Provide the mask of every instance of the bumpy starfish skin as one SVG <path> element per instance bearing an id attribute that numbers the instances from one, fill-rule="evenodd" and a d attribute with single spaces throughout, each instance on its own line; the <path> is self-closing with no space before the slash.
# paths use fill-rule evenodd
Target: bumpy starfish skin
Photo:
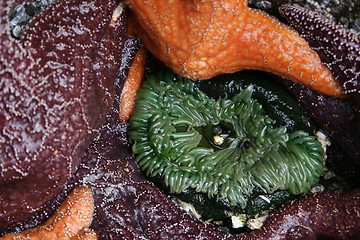
<path id="1" fill-rule="evenodd" d="M 285 206 L 279 211 L 273 214 L 267 219 L 262 228 L 244 235 L 239 238 L 244 240 L 257 239 L 271 240 L 274 239 L 282 240 L 289 239 L 333 239 L 360 239 L 360 191 L 358 190 L 351 193 L 338 192 L 326 193 L 320 193 L 305 197 L 297 201 L 293 201 Z"/>
<path id="2" fill-rule="evenodd" d="M 156 56 L 175 71 L 187 77 L 194 79 L 206 79 L 222 73 L 228 73 L 246 69 L 257 69 L 274 73 L 303 84 L 323 93 L 338 96 L 341 90 L 339 84 L 335 82 L 331 73 L 321 62 L 317 54 L 309 48 L 309 44 L 294 31 L 264 13 L 260 11 L 248 8 L 246 0 L 185 1 L 174 1 L 170 4 L 165 1 L 150 0 L 152 1 L 126 0 L 136 17 L 135 32 L 143 41 L 145 46 Z"/>
<path id="3" fill-rule="evenodd" d="M 334 75 L 336 80 L 342 84 L 344 91 L 352 97 L 359 112 L 360 110 L 360 37 L 351 32 L 342 26 L 326 18 L 317 12 L 299 6 L 295 4 L 286 4 L 279 8 L 280 12 L 291 25 L 308 41 L 310 45 L 319 55 L 323 62 L 331 71 Z"/>
<path id="4" fill-rule="evenodd" d="M 71 239 L 97 239 L 97 235 L 95 231 L 88 228 L 92 221 L 94 204 L 92 193 L 89 187 L 83 186 L 79 186 L 73 190 L 73 191 L 56 211 L 52 217 L 43 224 L 34 228 L 18 233 L 8 234 L 1 238 L 1 240 L 21 239 L 46 240 L 53 240 L 60 239 L 64 240 Z"/>
<path id="5" fill-rule="evenodd" d="M 329 0 L 249 0 L 249 6 L 260 9 L 267 12 L 273 16 L 280 17 L 278 9 L 281 5 L 289 3 L 295 3 L 312 10 L 314 10 L 320 13 L 326 17 L 340 24 L 342 24 L 351 31 L 358 34 L 360 33 L 360 23 L 359 19 L 360 15 L 359 9 L 360 9 L 360 1 L 348 0 L 337 1 Z"/>
<path id="6" fill-rule="evenodd" d="M 8 13 L 14 1 L 1 1 L 0 6 L 0 167 L 0 232 L 17 222 L 23 221 L 56 196 L 67 181 L 78 167 L 81 157 L 104 120 L 105 116 L 113 101 L 116 77 L 120 64 L 120 57 L 124 18 L 109 25 L 117 1 L 106 2 L 97 0 L 78 1 L 58 1 L 31 21 L 22 39 L 18 41 L 10 37 L 8 19 Z"/>

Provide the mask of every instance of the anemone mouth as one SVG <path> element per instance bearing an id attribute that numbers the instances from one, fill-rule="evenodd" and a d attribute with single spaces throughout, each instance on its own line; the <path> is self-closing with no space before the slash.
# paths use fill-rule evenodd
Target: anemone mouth
<path id="1" fill-rule="evenodd" d="M 274 121 L 266 115 L 260 103 L 253 99 L 251 86 L 245 89 L 230 99 L 224 98 L 212 99 L 198 89 L 192 81 L 180 77 L 169 71 L 165 71 L 151 77 L 145 81 L 137 96 L 136 105 L 130 123 L 131 128 L 130 139 L 133 144 L 133 152 L 136 156 L 136 160 L 140 168 L 147 176 L 161 178 L 172 193 L 180 193 L 192 188 L 209 196 L 224 199 L 232 205 L 246 206 L 247 198 L 256 186 L 268 194 L 278 190 L 288 190 L 295 195 L 308 191 L 312 184 L 317 182 L 324 169 L 323 160 L 324 151 L 320 143 L 314 137 L 303 131 L 287 133 L 286 125 L 278 128 L 273 127 Z"/>

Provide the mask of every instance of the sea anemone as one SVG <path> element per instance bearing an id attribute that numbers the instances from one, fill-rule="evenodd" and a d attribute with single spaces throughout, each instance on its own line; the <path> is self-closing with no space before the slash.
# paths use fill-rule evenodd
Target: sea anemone
<path id="1" fill-rule="evenodd" d="M 172 193 L 180 193 L 190 188 L 194 189 L 198 192 L 206 193 L 210 198 L 214 197 L 228 201 L 232 205 L 246 206 L 247 199 L 256 186 L 266 193 L 272 193 L 277 190 L 288 190 L 294 194 L 306 193 L 312 185 L 317 182 L 324 169 L 323 159 L 324 151 L 319 141 L 314 137 L 303 131 L 287 132 L 286 126 L 274 127 L 274 121 L 266 115 L 260 103 L 252 97 L 252 85 L 246 88 L 230 99 L 226 98 L 212 99 L 197 88 L 194 82 L 167 71 L 151 76 L 143 85 L 137 96 L 135 110 L 130 121 L 131 128 L 130 139 L 133 143 L 133 153 L 137 155 L 136 160 L 142 171 L 149 177 L 161 177 Z"/>

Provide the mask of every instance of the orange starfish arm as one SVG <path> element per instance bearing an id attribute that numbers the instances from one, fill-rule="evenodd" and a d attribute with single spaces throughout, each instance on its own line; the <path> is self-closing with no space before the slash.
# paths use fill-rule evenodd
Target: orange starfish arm
<path id="1" fill-rule="evenodd" d="M 146 57 L 146 49 L 142 46 L 137 53 L 133 62 L 130 67 L 126 81 L 125 81 L 121 96 L 120 103 L 119 119 L 123 122 L 125 122 L 129 119 L 133 109 L 135 103 L 135 99 L 137 91 L 140 87 L 143 77 L 144 73 L 144 69 Z"/>
<path id="2" fill-rule="evenodd" d="M 71 239 L 97 239 L 97 235 L 94 230 L 88 228 L 92 220 L 94 204 L 93 200 L 92 191 L 87 186 L 79 186 L 71 193 L 54 214 L 54 215 L 43 224 L 34 228 L 18 233 L 9 234 L 2 237 L 1 240 L 23 239 L 42 240 L 55 240 L 60 239 L 64 240 Z"/>
<path id="3" fill-rule="evenodd" d="M 126 0 L 132 10 L 136 34 L 141 38 L 147 48 L 158 58 L 175 71 L 184 76 L 193 79 L 207 79 L 223 73 L 229 73 L 246 69 L 255 69 L 270 72 L 307 86 L 322 93 L 337 96 L 343 96 L 341 87 L 335 80 L 329 69 L 322 64 L 318 56 L 309 46 L 307 42 L 288 26 L 260 11 L 248 8 L 246 0 L 215 0 L 211 1 L 183 0 L 162 1 L 154 0 Z"/>

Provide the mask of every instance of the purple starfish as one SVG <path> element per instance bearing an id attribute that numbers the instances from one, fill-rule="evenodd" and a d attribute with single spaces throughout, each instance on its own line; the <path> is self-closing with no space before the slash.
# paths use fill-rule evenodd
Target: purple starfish
<path id="1" fill-rule="evenodd" d="M 9 29 L 9 12 L 15 3 L 19 4 L 22 1 L 11 1 L 7 0 L 0 3 L 0 140 L 0 231 L 29 217 L 57 195 L 78 167 L 82 156 L 104 120 L 109 108 L 112 104 L 115 90 L 115 81 L 120 64 L 120 54 L 124 32 L 124 18 L 111 20 L 116 5 L 116 1 L 89 0 L 85 1 L 59 1 L 44 11 L 30 22 L 22 38 L 18 40 L 12 38 Z"/>

